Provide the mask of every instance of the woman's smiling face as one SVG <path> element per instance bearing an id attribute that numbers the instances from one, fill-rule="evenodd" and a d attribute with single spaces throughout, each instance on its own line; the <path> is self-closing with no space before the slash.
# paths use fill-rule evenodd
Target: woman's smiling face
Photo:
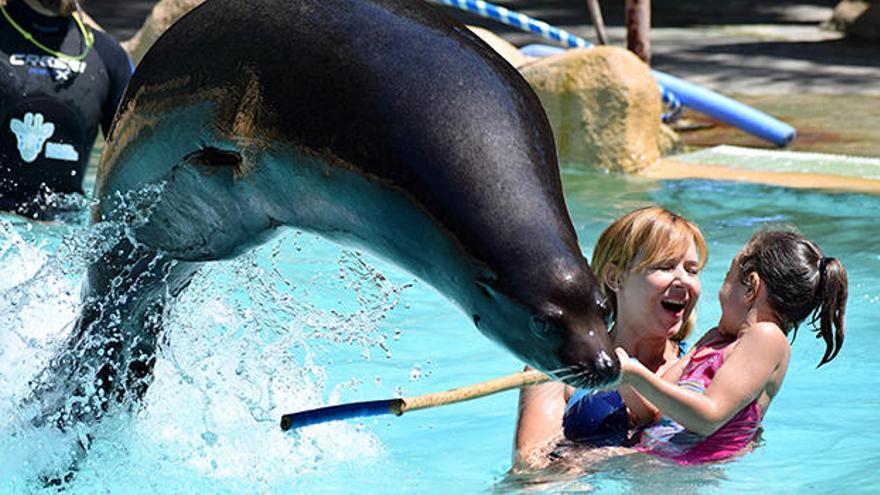
<path id="1" fill-rule="evenodd" d="M 618 323 L 640 329 L 668 339 L 675 336 L 690 316 L 701 292 L 701 284 L 699 278 L 701 263 L 695 243 L 691 241 L 687 250 L 677 256 L 657 261 L 641 270 L 628 272 L 621 279 L 616 292 L 619 318 Z M 643 259 L 641 253 L 632 263 L 637 267 Z"/>

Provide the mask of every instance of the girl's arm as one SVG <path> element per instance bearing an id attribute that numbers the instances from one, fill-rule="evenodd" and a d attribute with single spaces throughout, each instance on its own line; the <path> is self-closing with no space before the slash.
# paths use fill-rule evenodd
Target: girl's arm
<path id="1" fill-rule="evenodd" d="M 660 419 L 661 413 L 659 409 L 636 390 L 633 386 L 622 384 L 616 387 L 628 408 L 628 417 L 631 427 L 638 427 L 655 422 Z M 664 381 L 672 383 L 676 382 L 689 358 L 693 353 L 696 346 L 690 348 L 688 352 L 663 372 L 661 376 Z M 657 376 L 653 372 L 652 375 Z"/>
<path id="2" fill-rule="evenodd" d="M 632 386 L 666 415 L 691 431 L 707 437 L 715 432 L 762 392 L 774 373 L 788 357 L 789 347 L 786 338 L 774 324 L 758 324 L 742 332 L 738 338 L 738 343 L 716 374 L 704 394 L 685 389 L 655 376 L 641 364 L 630 359 L 622 349 L 617 350 L 623 369 L 622 382 Z"/>
<path id="3" fill-rule="evenodd" d="M 708 331 L 692 346 L 688 350 L 685 354 L 662 374 L 663 380 L 674 384 L 680 379 L 685 367 L 697 350 L 706 344 L 718 338 L 718 332 L 717 328 L 713 328 Z"/>
<path id="4" fill-rule="evenodd" d="M 641 426 L 658 421 L 662 413 L 659 409 L 640 394 L 631 386 L 623 385 L 616 388 L 624 400 L 628 408 L 630 424 L 635 427 Z M 714 330 L 710 330 L 693 346 L 691 346 L 685 354 L 677 360 L 660 375 L 664 381 L 675 384 L 681 375 L 684 368 L 697 348 L 704 342 L 714 334 Z"/>

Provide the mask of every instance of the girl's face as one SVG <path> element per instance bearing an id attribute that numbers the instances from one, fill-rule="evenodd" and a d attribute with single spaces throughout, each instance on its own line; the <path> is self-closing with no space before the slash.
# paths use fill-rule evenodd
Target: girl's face
<path id="1" fill-rule="evenodd" d="M 744 282 L 739 265 L 740 255 L 738 254 L 732 261 L 723 283 L 719 291 L 719 300 L 722 311 L 722 315 L 718 325 L 720 332 L 735 335 L 747 317 L 749 309 L 748 297 L 749 289 Z"/>
<path id="2" fill-rule="evenodd" d="M 619 324 L 633 327 L 656 336 L 668 339 L 674 336 L 690 316 L 702 289 L 699 277 L 700 263 L 695 243 L 691 241 L 688 250 L 680 256 L 660 261 L 638 272 L 633 271 L 625 275 L 618 285 L 616 293 Z M 642 258 L 641 253 L 632 263 L 637 266 Z"/>

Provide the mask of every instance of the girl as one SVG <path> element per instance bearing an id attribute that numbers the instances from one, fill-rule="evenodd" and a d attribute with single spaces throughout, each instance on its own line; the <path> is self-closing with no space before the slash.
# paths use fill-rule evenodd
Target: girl
<path id="1" fill-rule="evenodd" d="M 622 383 L 633 387 L 665 414 L 660 422 L 644 431 L 636 449 L 670 459 L 682 464 L 697 464 L 728 458 L 745 448 L 754 437 L 772 399 L 779 391 L 789 363 L 790 347 L 787 337 L 808 316 L 827 346 L 819 366 L 832 360 L 840 350 L 844 336 L 844 318 L 847 294 L 847 277 L 844 267 L 837 259 L 824 257 L 817 245 L 798 233 L 787 230 L 767 230 L 757 233 L 735 257 L 719 292 L 722 314 L 719 325 L 710 331 L 675 365 L 670 368 L 661 379 L 637 361 L 630 359 L 623 349 L 616 349 L 623 366 Z"/>

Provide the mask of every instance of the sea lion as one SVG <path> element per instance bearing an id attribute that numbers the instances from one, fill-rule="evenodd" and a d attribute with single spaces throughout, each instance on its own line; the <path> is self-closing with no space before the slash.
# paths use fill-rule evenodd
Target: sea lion
<path id="1" fill-rule="evenodd" d="M 602 386 L 617 380 L 620 370 L 607 336 L 603 296 L 581 252 L 565 205 L 551 130 L 538 99 L 518 72 L 462 25 L 427 4 L 405 0 L 211 0 L 189 12 L 156 42 L 135 71 L 118 112 L 99 167 L 93 221 L 127 226 L 127 234 L 88 269 L 84 307 L 67 350 L 44 375 L 37 391 L 45 413 L 63 427 L 72 420 L 97 419 L 114 403 L 142 395 L 149 383 L 162 327 L 163 308 L 204 262 L 233 257 L 263 242 L 283 226 L 291 226 L 365 249 L 395 262 L 456 302 L 482 333 L 534 367 L 576 386 Z"/>

